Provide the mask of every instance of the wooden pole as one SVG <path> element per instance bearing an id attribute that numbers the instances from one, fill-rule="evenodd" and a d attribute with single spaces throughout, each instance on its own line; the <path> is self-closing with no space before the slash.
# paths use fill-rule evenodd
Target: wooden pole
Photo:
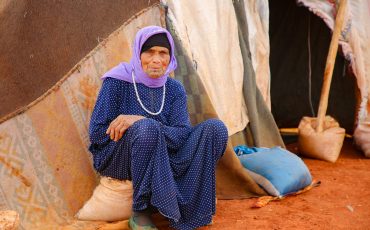
<path id="1" fill-rule="evenodd" d="M 317 124 L 316 132 L 323 132 L 323 124 L 325 119 L 325 115 L 327 110 L 329 93 L 335 61 L 338 48 L 338 42 L 344 19 L 344 15 L 346 10 L 347 4 L 347 0 L 340 0 L 339 7 L 335 22 L 333 33 L 326 62 L 326 65 L 324 75 L 323 83 L 318 111 Z"/>

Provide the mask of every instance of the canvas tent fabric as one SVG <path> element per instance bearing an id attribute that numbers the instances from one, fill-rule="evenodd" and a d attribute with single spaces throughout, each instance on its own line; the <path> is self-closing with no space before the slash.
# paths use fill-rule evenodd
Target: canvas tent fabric
<path id="1" fill-rule="evenodd" d="M 245 6 L 243 1 L 233 1 L 234 5 L 238 24 L 240 48 L 242 53 L 244 69 L 243 84 L 243 93 L 247 108 L 250 121 L 249 125 L 252 134 L 253 146 L 262 147 L 271 147 L 278 146 L 285 147 L 273 117 L 263 98 L 261 93 L 256 84 L 256 76 L 253 68 L 249 43 L 249 32 L 247 19 L 245 11 Z"/>
<path id="2" fill-rule="evenodd" d="M 132 40 L 138 29 L 148 25 L 164 25 L 164 13 L 157 5 L 138 13 L 89 54 L 70 71 L 67 75 L 40 98 L 32 103 L 24 112 L 0 123 L 0 171 L 2 180 L 0 182 L 0 208 L 16 210 L 20 215 L 21 229 L 56 229 L 68 224 L 74 224 L 78 226 L 93 225 L 89 223 L 73 222 L 73 217 L 91 195 L 97 183 L 97 177 L 93 169 L 91 157 L 87 149 L 89 145 L 88 132 L 89 121 L 101 83 L 100 77 L 109 69 L 123 60 L 128 61 L 130 57 Z"/>
<path id="3" fill-rule="evenodd" d="M 243 63 L 238 41 L 237 24 L 232 2 L 228 1 L 217 2 L 208 0 L 206 1 L 162 1 L 168 8 L 168 16 L 171 20 L 176 31 L 175 32 L 181 40 L 187 54 L 191 58 L 214 108 L 219 118 L 226 124 L 229 134 L 233 134 L 244 129 L 248 122 L 247 112 L 244 100 L 241 94 L 242 90 Z"/>
<path id="4" fill-rule="evenodd" d="M 278 145 L 284 146 L 272 116 L 269 110 L 269 92 L 268 43 L 267 33 L 268 7 L 267 1 L 258 2 L 256 1 L 248 2 L 246 8 L 243 1 L 225 2 L 204 1 L 200 3 L 196 1 L 161 1 L 168 6 L 168 16 L 175 28 L 174 33 L 180 37 L 185 51 L 195 64 L 196 69 L 214 108 L 218 117 L 227 125 L 230 135 L 244 131 L 250 119 L 254 119 L 250 126 L 255 145 L 269 147 Z M 248 45 L 244 50 L 240 48 L 242 44 L 249 44 L 251 40 L 256 44 L 253 48 L 253 56 Z M 253 33 L 249 37 L 246 15 L 248 15 Z M 256 80 L 255 70 L 256 68 L 260 81 Z M 257 89 L 256 81 L 261 83 Z M 263 32 L 256 33 L 257 28 Z M 244 14 L 240 17 L 236 13 L 236 9 L 238 14 Z M 200 25 L 198 21 L 205 21 Z M 240 34 L 246 35 L 243 39 Z M 241 23 L 241 17 L 245 17 Z M 261 89 L 265 93 L 261 95 Z"/>
<path id="5" fill-rule="evenodd" d="M 159 2 L 158 0 L 138 0 L 134 1 L 126 0 L 115 0 L 63 1 L 59 0 L 51 1 L 46 0 L 38 1 L 19 0 L 15 1 L 9 0 L 1 0 L 0 5 L 0 112 L 0 118 L 27 105 L 39 97 L 58 81 L 78 62 L 89 52 L 133 15 L 141 10 Z"/>
<path id="6" fill-rule="evenodd" d="M 256 83 L 268 108 L 271 110 L 271 102 L 270 87 L 271 81 L 269 59 L 270 55 L 269 32 L 269 9 L 268 0 L 244 0 L 244 7 L 247 20 L 248 28 L 248 34 L 250 50 L 253 67 L 256 77 Z"/>
<path id="7" fill-rule="evenodd" d="M 347 12 L 339 43 L 347 60 L 351 61 L 351 65 L 357 80 L 357 85 L 360 92 L 358 112 L 356 119 L 358 125 L 369 122 L 370 104 L 370 89 L 370 39 L 370 1 L 352 0 L 348 1 Z M 331 30 L 333 31 L 336 12 L 339 4 L 334 4 L 330 1 L 318 0 L 297 0 L 297 2 L 307 7 L 315 14 L 322 18 Z M 363 139 L 369 135 L 368 127 L 364 129 L 363 128 L 357 131 L 354 139 Z M 357 142 L 363 151 L 367 153 L 367 142 Z"/>

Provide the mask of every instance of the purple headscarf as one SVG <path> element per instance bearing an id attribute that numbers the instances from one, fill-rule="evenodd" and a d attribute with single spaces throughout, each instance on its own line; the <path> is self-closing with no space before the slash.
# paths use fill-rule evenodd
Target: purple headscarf
<path id="1" fill-rule="evenodd" d="M 175 48 L 173 39 L 170 33 L 165 29 L 161 27 L 157 26 L 149 26 L 141 29 L 137 32 L 133 46 L 133 55 L 129 63 L 123 62 L 113 68 L 103 75 L 102 79 L 109 77 L 125 81 L 132 83 L 132 71 L 134 71 L 135 78 L 135 82 L 144 84 L 148 87 L 155 88 L 163 86 L 165 84 L 170 73 L 175 70 L 177 66 L 177 62 L 174 53 Z M 140 52 L 143 45 L 148 38 L 154 35 L 160 33 L 164 33 L 166 34 L 171 47 L 171 53 L 170 62 L 168 66 L 164 75 L 158 78 L 151 78 L 143 71 L 140 58 Z"/>

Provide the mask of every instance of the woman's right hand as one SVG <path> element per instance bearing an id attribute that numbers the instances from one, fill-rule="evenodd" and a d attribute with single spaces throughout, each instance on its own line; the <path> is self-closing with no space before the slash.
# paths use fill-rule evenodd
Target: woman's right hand
<path id="1" fill-rule="evenodd" d="M 120 140 L 125 132 L 131 125 L 137 121 L 142 119 L 145 118 L 145 117 L 137 115 L 123 115 L 121 114 L 115 119 L 111 122 L 106 132 L 107 135 L 109 135 L 111 140 L 116 141 Z"/>

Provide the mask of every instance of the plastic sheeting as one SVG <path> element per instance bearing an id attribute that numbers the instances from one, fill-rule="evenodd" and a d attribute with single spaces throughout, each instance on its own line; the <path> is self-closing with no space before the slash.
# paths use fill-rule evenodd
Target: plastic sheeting
<path id="1" fill-rule="evenodd" d="M 246 14 L 248 26 L 250 51 L 252 55 L 252 61 L 253 67 L 255 71 L 256 77 L 256 83 L 269 109 L 271 110 L 270 87 L 270 70 L 269 59 L 270 55 L 269 32 L 269 9 L 268 0 L 244 0 Z"/>
<path id="2" fill-rule="evenodd" d="M 162 2 L 168 6 L 168 16 L 174 26 L 176 32 L 186 50 L 188 56 L 190 56 L 197 71 L 214 107 L 219 118 L 224 121 L 228 129 L 230 135 L 235 133 L 244 129 L 248 123 L 247 109 L 244 101 L 242 92 L 243 80 L 243 62 L 239 44 L 237 23 L 234 9 L 231 1 L 213 1 L 209 0 L 203 1 L 183 1 L 163 0 Z M 252 1 L 248 3 L 248 10 L 247 14 L 252 24 L 252 32 L 250 38 L 255 45 L 252 50 L 259 50 L 258 56 L 253 52 L 254 66 L 259 74 L 257 82 L 261 85 L 263 95 L 268 104 L 270 104 L 269 99 L 268 36 L 268 6 L 267 1 Z M 262 34 L 265 38 L 260 38 Z M 261 15 L 257 12 L 262 12 Z"/>

